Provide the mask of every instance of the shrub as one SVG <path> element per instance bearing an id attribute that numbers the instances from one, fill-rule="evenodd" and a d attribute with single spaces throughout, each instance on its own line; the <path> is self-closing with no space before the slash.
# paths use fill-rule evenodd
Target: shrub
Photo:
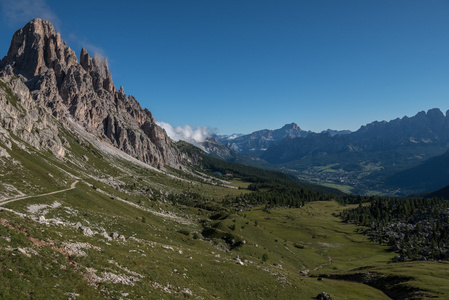
<path id="1" fill-rule="evenodd" d="M 268 254 L 266 253 L 265 252 L 262 256 L 262 261 L 265 262 L 268 260 Z"/>
<path id="2" fill-rule="evenodd" d="M 178 232 L 187 236 L 191 234 L 190 233 L 189 231 L 185 229 L 182 229 L 178 231 Z"/>

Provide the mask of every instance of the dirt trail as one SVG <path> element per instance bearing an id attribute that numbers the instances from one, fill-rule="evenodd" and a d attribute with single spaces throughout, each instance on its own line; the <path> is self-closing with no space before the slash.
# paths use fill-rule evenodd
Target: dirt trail
<path id="1" fill-rule="evenodd" d="M 8 203 L 12 202 L 29 198 L 40 197 L 57 194 L 60 193 L 75 189 L 76 185 L 79 181 L 78 179 L 71 184 L 70 188 L 65 189 L 43 194 L 37 195 L 33 195 L 15 198 L 5 200 L 5 201 L 0 202 L 0 206 L 4 205 Z"/>

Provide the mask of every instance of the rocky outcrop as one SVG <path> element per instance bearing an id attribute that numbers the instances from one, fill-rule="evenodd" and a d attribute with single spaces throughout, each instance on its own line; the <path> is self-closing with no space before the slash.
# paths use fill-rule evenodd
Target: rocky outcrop
<path id="1" fill-rule="evenodd" d="M 73 119 L 87 130 L 121 150 L 145 162 L 157 167 L 165 165 L 177 166 L 180 162 L 180 155 L 163 129 L 157 126 L 150 111 L 143 109 L 134 97 L 126 95 L 122 86 L 118 91 L 114 85 L 106 59 L 90 56 L 86 49 L 82 49 L 79 63 L 74 51 L 67 46 L 50 22 L 39 19 L 34 19 L 23 28 L 19 30 L 14 34 L 8 54 L 0 63 L 0 71 L 3 76 L 17 76 L 24 82 L 29 89 L 31 96 L 37 104 L 49 108 L 54 117 L 63 122 L 68 118 Z"/>
<path id="2" fill-rule="evenodd" d="M 49 149 L 56 157 L 63 157 L 65 154 L 65 149 L 61 140 L 58 135 L 58 128 L 51 116 L 45 108 L 39 107 L 32 97 L 27 88 L 20 79 L 9 76 L 0 78 L 0 143 L 10 150 L 12 150 L 12 140 L 18 147 L 25 148 L 21 141 L 25 142 L 37 149 Z M 19 141 L 11 137 L 10 132 L 22 140 Z"/>

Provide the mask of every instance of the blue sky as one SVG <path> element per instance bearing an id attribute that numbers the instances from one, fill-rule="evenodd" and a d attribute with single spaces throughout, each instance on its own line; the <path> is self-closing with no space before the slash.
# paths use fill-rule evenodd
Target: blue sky
<path id="1" fill-rule="evenodd" d="M 81 47 L 86 47 L 90 53 L 97 53 L 107 57 L 116 87 L 123 86 L 127 94 L 134 95 L 142 106 L 152 111 L 155 118 L 176 126 L 208 126 L 217 130 L 218 134 L 247 133 L 261 129 L 275 129 L 293 121 L 305 130 L 320 131 L 328 128 L 357 130 L 360 126 L 375 120 L 389 120 L 437 107 L 445 112 L 449 107 L 449 1 L 445 0 L 350 0 L 346 1 L 324 0 L 221 0 L 101 1 L 1 0 L 0 56 L 6 55 L 13 33 L 35 17 L 52 20 L 65 41 L 79 55 Z"/>

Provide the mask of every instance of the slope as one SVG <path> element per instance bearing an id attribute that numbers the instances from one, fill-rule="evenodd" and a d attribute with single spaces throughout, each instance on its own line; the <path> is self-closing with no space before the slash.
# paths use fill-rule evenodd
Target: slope
<path id="1" fill-rule="evenodd" d="M 334 215 L 346 207 L 332 201 L 310 202 L 304 207 L 293 209 L 280 208 L 268 211 L 258 207 L 246 206 L 243 211 L 237 211 L 223 201 L 227 198 L 251 192 L 245 188 L 251 183 L 243 181 L 245 173 L 223 179 L 186 166 L 181 170 L 171 169 L 159 170 L 146 165 L 124 153 L 99 143 L 88 133 L 60 128 L 60 138 L 66 141 L 67 154 L 59 158 L 47 150 L 39 150 L 13 137 L 10 150 L 3 144 L 9 156 L 2 156 L 2 184 L 18 188 L 9 197 L 16 197 L 19 190 L 23 199 L 8 203 L 4 202 L 0 210 L 1 294 L 3 298 L 33 297 L 40 298 L 155 298 L 168 299 L 180 297 L 267 299 L 309 299 L 324 291 L 336 298 L 361 299 L 389 299 L 383 292 L 360 283 L 326 277 L 358 273 L 369 265 L 370 274 L 386 274 L 395 278 L 408 277 L 395 287 L 409 295 L 449 295 L 444 285 L 434 284 L 435 276 L 444 278 L 443 265 L 432 265 L 434 276 L 428 271 L 431 263 L 406 264 L 410 269 L 404 270 L 404 265 L 387 263 L 396 254 L 386 251 L 385 247 L 368 241 L 355 231 L 355 226 L 341 223 Z M 75 180 L 79 180 L 74 189 L 68 189 Z M 317 276 L 324 276 L 324 280 L 317 280 Z M 410 270 L 417 273 L 410 276 Z"/>

